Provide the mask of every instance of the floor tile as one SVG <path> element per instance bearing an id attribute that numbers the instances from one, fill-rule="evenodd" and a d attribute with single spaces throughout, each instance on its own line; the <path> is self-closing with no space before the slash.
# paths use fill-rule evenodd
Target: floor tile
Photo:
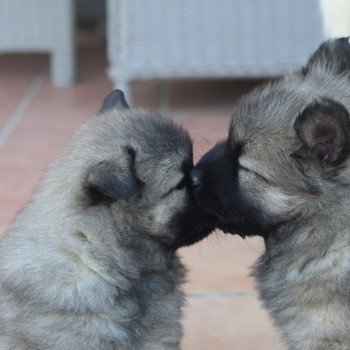
<path id="1" fill-rule="evenodd" d="M 256 296 L 249 295 L 238 297 L 214 297 L 210 296 L 196 297 L 189 297 L 187 300 L 187 306 L 185 310 L 184 322 L 185 332 L 183 343 L 183 350 L 287 350 L 281 343 L 274 328 L 266 313 L 260 306 Z"/>
<path id="2" fill-rule="evenodd" d="M 7 119 L 15 109 L 18 103 L 33 79 L 38 73 L 47 71 L 48 59 L 48 55 L 42 55 L 28 54 L 24 55 L 20 54 L 6 54 L 0 56 L 0 128 L 2 127 Z"/>
<path id="3" fill-rule="evenodd" d="M 185 286 L 186 292 L 211 291 L 250 291 L 254 290 L 254 280 L 249 276 L 251 267 L 256 260 L 262 253 L 264 249 L 262 240 L 258 238 L 244 240 L 236 236 L 224 234 L 220 232 L 213 234 L 205 240 L 191 247 L 185 247 L 180 250 L 180 254 L 184 263 L 188 268 L 188 281 Z"/>

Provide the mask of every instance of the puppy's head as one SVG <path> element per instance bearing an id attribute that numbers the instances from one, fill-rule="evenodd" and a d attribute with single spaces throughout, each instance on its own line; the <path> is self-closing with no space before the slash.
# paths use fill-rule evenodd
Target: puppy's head
<path id="1" fill-rule="evenodd" d="M 230 126 L 228 138 L 218 144 L 205 155 L 192 172 L 193 192 L 200 206 L 211 215 L 215 215 L 219 222 L 218 226 L 225 231 L 245 235 L 259 234 L 265 236 L 278 227 L 297 218 L 310 216 L 331 200 L 341 194 L 344 185 L 349 183 L 350 123 L 349 115 L 350 101 L 350 47 L 348 39 L 338 39 L 323 43 L 313 55 L 305 67 L 277 82 L 260 87 L 242 99 L 235 110 Z"/>
<path id="2" fill-rule="evenodd" d="M 122 222 L 140 233 L 165 244 L 172 249 L 193 243 L 205 237 L 214 227 L 213 219 L 205 216 L 194 200 L 190 190 L 190 179 L 189 174 L 193 166 L 191 139 L 185 130 L 162 116 L 142 110 L 128 108 L 121 91 L 114 90 L 105 100 L 98 116 L 82 128 L 75 139 L 75 160 L 79 155 L 83 180 L 79 185 L 81 189 L 80 197 L 84 204 L 90 208 L 108 208 L 117 221 Z"/>

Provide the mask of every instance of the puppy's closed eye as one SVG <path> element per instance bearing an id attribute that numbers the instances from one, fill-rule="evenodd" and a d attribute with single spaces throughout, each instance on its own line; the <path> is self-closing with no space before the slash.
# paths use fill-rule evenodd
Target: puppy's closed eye
<path id="1" fill-rule="evenodd" d="M 261 174 L 256 172 L 256 171 L 250 169 L 240 164 L 238 164 L 238 169 L 244 171 L 248 172 L 253 174 L 262 180 L 267 183 L 271 183 L 270 182 L 266 177 Z"/>
<path id="2" fill-rule="evenodd" d="M 176 190 L 181 190 L 185 188 L 186 186 L 186 177 L 184 176 L 180 181 L 174 188 Z"/>
<path id="3" fill-rule="evenodd" d="M 165 197 L 169 195 L 175 191 L 177 191 L 182 190 L 186 188 L 186 177 L 184 176 L 174 187 L 170 188 L 170 189 L 165 195 Z"/>

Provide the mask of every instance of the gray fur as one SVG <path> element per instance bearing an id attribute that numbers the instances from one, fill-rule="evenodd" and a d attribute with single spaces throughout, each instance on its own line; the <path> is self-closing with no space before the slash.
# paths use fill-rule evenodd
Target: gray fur
<path id="1" fill-rule="evenodd" d="M 231 130 L 240 130 L 235 135 L 250 144 L 246 154 L 242 157 L 249 162 L 254 161 L 254 169 L 267 175 L 277 192 L 276 197 L 282 196 L 281 203 L 276 202 L 276 206 L 265 202 L 269 199 L 268 189 L 263 200 L 271 212 L 287 222 L 266 239 L 266 252 L 255 265 L 254 271 L 260 296 L 291 349 L 310 350 L 350 349 L 350 163 L 346 160 L 341 167 L 329 168 L 317 163 L 307 164 L 303 163 L 303 174 L 296 169 L 296 164 L 290 156 L 301 145 L 293 128 L 296 119 L 305 106 L 325 96 L 340 102 L 350 111 L 350 84 L 348 71 L 338 73 L 336 68 L 343 63 L 328 57 L 320 57 L 309 66 L 309 72 L 304 76 L 298 72 L 286 77 L 282 81 L 254 92 L 238 111 L 232 122 Z"/>
<path id="2" fill-rule="evenodd" d="M 173 190 L 184 176 L 181 163 L 192 160 L 192 147 L 190 138 L 182 128 L 159 116 L 142 110 L 120 110 L 108 108 L 79 130 L 71 143 L 60 157 L 49 168 L 30 203 L 20 212 L 0 243 L 0 349 L 5 350 L 39 350 L 58 349 L 62 350 L 163 349 L 178 349 L 182 332 L 180 322 L 183 294 L 180 287 L 184 279 L 184 268 L 171 244 L 178 239 L 178 232 L 169 226 L 169 222 L 182 210 L 188 200 L 187 188 Z M 89 198 L 95 189 L 101 197 Z"/>
<path id="3" fill-rule="evenodd" d="M 274 83 L 262 86 L 242 99 L 235 110 L 230 127 L 228 146 L 234 154 L 239 145 L 240 152 L 232 158 L 237 157 L 236 191 L 231 196 L 231 206 L 237 199 L 242 217 L 224 217 L 225 210 L 216 213 L 222 221 L 220 225 L 224 230 L 243 235 L 247 234 L 245 229 L 257 214 L 265 230 L 262 234 L 259 229 L 254 233 L 263 235 L 266 245 L 266 251 L 257 261 L 253 271 L 261 298 L 290 349 L 299 350 L 331 350 L 350 349 L 350 161 L 349 157 L 350 141 L 349 133 L 350 87 L 350 45 L 346 38 L 324 43 L 310 60 L 306 67 L 291 74 Z M 324 103 L 326 97 L 342 105 L 339 120 L 331 113 L 322 112 L 316 105 Z M 200 163 L 196 174 L 202 174 L 202 189 L 195 189 L 200 200 L 213 184 L 205 188 L 205 175 L 210 169 L 208 157 Z M 306 122 L 301 118 L 308 105 L 312 115 Z M 217 210 L 208 201 L 201 204 L 213 213 Z M 254 208 L 246 216 L 243 211 L 250 206 Z M 225 179 L 222 173 L 217 176 L 223 185 Z M 221 203 L 227 203 L 227 198 L 220 197 Z"/>

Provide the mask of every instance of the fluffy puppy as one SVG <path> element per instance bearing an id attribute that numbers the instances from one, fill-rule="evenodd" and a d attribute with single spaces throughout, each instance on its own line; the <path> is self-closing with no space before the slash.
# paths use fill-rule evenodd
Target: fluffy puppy
<path id="1" fill-rule="evenodd" d="M 175 250 L 184 245 L 191 244 L 206 236 L 212 226 L 195 204 L 188 188 L 189 172 L 192 167 L 192 145 L 188 134 L 181 127 L 162 117 L 142 110 L 129 109 L 120 91 L 113 91 L 106 99 L 98 116 L 82 127 L 64 153 L 49 167 L 32 200 L 19 214 L 0 242 L 0 346 L 2 350 L 37 350 L 58 349 L 62 350 L 163 349 L 178 349 L 181 336 L 180 320 L 183 295 L 180 288 L 184 278 L 184 269 Z"/>
<path id="2" fill-rule="evenodd" d="M 350 349 L 350 115 L 350 46 L 347 38 L 324 42 L 310 58 L 306 66 L 274 83 L 264 85 L 243 98 L 236 108 L 227 139 L 217 145 L 203 157 L 192 173 L 194 190 L 198 203 L 219 221 L 218 226 L 226 232 L 237 233 L 243 236 L 260 235 L 265 239 L 266 250 L 255 265 L 254 274 L 260 296 L 291 349 L 310 350 Z"/>

